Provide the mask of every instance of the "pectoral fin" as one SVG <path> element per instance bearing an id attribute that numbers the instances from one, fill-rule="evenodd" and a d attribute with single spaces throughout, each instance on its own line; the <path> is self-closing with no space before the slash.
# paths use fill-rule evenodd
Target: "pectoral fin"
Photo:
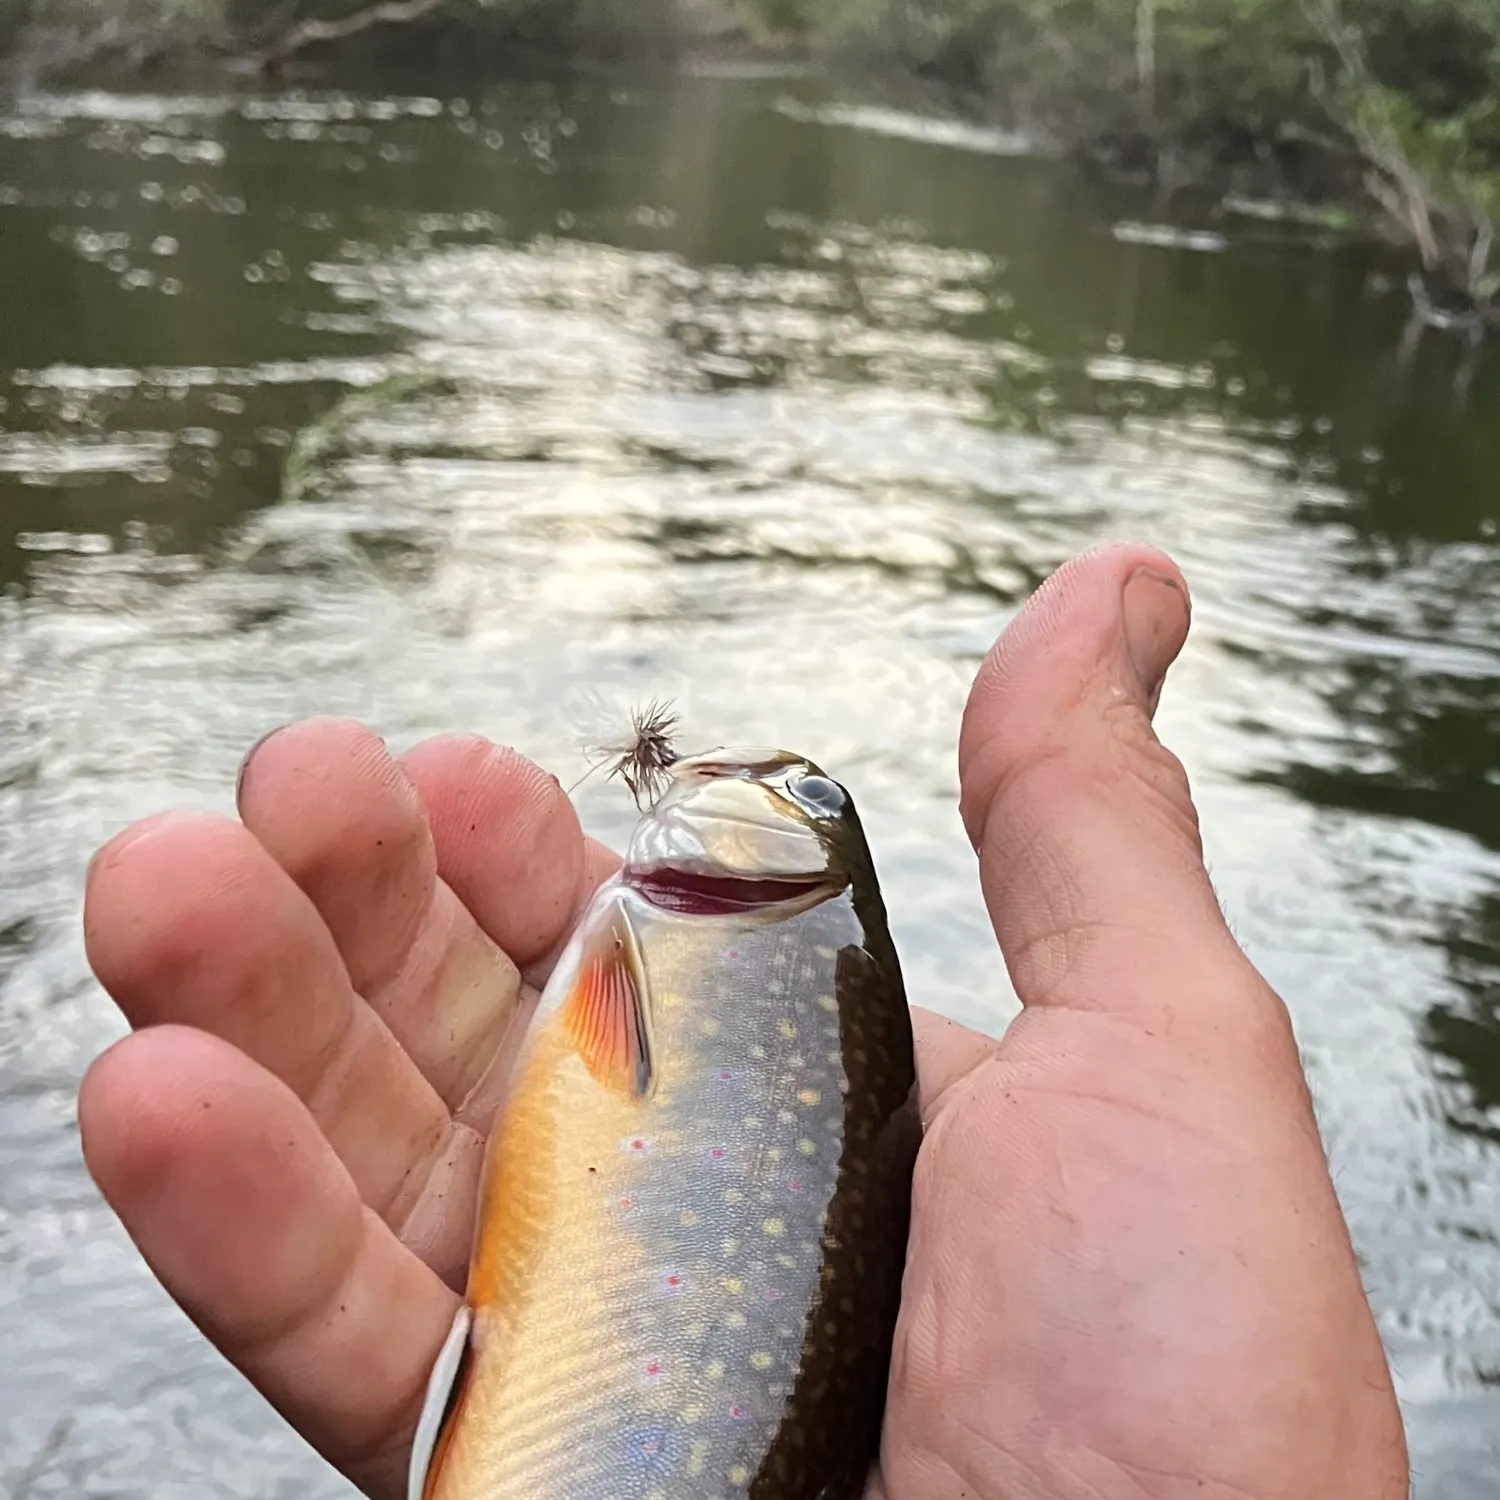
<path id="1" fill-rule="evenodd" d="M 431 1372 L 426 1397 L 415 1432 L 409 1470 L 408 1500 L 424 1500 L 430 1478 L 436 1470 L 435 1460 L 444 1441 L 446 1429 L 461 1394 L 461 1387 L 471 1356 L 472 1312 L 466 1304 L 461 1306 Z"/>
<path id="2" fill-rule="evenodd" d="M 650 1090 L 653 1074 L 649 997 L 644 966 L 624 903 L 616 902 L 601 913 L 596 928 L 584 946 L 573 987 L 562 1008 L 562 1018 L 572 1041 L 592 1075 L 602 1086 L 631 1098 L 644 1098 Z"/>

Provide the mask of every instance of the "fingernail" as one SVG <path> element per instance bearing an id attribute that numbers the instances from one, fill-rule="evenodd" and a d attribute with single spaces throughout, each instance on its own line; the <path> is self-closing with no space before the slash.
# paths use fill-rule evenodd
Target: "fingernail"
<path id="1" fill-rule="evenodd" d="M 283 724 L 277 726 L 258 739 L 250 748 L 241 761 L 236 778 L 235 801 L 237 809 L 241 806 L 246 777 L 252 761 L 266 743 L 284 730 L 289 725 Z"/>
<path id="2" fill-rule="evenodd" d="M 1144 566 L 1136 569 L 1127 580 L 1123 592 L 1123 620 L 1127 646 L 1143 697 L 1150 710 L 1154 711 L 1167 671 L 1181 648 L 1187 625 L 1188 602 L 1185 592 L 1176 580 L 1154 569 Z"/>

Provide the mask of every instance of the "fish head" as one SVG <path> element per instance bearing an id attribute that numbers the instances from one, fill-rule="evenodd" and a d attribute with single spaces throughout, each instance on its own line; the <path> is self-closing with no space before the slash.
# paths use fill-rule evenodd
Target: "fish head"
<path id="1" fill-rule="evenodd" d="M 806 758 L 781 750 L 748 747 L 718 749 L 675 761 L 666 790 L 638 823 L 626 853 L 624 879 L 654 897 L 670 892 L 677 910 L 711 912 L 812 903 L 848 886 L 863 838 L 848 791 Z"/>

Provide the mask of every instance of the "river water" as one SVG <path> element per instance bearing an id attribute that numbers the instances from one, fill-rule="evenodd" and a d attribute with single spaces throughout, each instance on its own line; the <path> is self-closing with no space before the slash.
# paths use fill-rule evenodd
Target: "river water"
<path id="1" fill-rule="evenodd" d="M 691 740 L 789 743 L 849 780 L 868 821 L 915 999 L 994 1030 L 1014 1011 L 955 810 L 957 721 L 975 664 L 1028 590 L 1075 550 L 1117 535 L 1156 540 L 1182 561 L 1197 597 L 1196 628 L 1159 715 L 1198 792 L 1214 874 L 1236 932 L 1294 1009 L 1336 1174 L 1400 1382 L 1423 1500 L 1494 1500 L 1500 1471 L 1500 358 L 1471 359 L 1441 334 L 1408 345 L 1382 256 L 1242 214 L 1167 228 L 1139 196 L 1090 184 L 1003 137 L 842 103 L 805 79 L 695 74 L 643 87 L 596 80 L 426 98 L 339 91 L 36 95 L 0 124 L 0 1319 L 0 1487 L 13 1496 L 314 1497 L 347 1493 L 199 1338 L 146 1274 L 82 1170 L 73 1110 L 80 1071 L 122 1028 L 82 958 L 79 889 L 89 853 L 129 820 L 171 804 L 229 811 L 239 755 L 267 727 L 315 711 L 362 716 L 398 747 L 454 727 L 514 742 L 571 780 L 586 768 L 579 745 L 646 696 L 677 695 Z M 630 808 L 596 779 L 577 793 L 587 825 L 617 839 Z"/>

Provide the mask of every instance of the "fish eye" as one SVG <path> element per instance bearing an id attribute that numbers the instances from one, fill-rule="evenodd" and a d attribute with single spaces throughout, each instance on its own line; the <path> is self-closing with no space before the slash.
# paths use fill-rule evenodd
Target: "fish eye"
<path id="1" fill-rule="evenodd" d="M 830 779 L 816 775 L 804 775 L 788 781 L 788 789 L 799 803 L 816 813 L 828 816 L 836 815 L 843 812 L 847 799 L 843 789 Z"/>

